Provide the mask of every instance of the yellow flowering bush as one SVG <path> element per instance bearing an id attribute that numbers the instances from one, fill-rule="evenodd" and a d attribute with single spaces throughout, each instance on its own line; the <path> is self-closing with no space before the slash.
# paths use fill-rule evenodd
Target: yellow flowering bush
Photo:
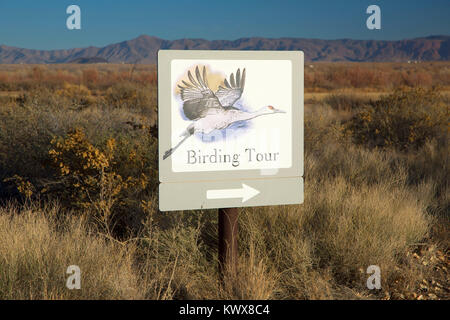
<path id="1" fill-rule="evenodd" d="M 116 142 L 114 138 L 108 139 L 102 149 L 92 144 L 81 129 L 76 129 L 69 132 L 66 137 L 56 137 L 51 141 L 52 149 L 48 152 L 52 162 L 58 172 L 60 183 L 59 190 L 52 190 L 58 194 L 62 200 L 72 206 L 88 209 L 92 209 L 105 227 L 109 226 L 113 215 L 124 210 L 129 205 L 128 196 L 130 192 L 137 194 L 145 190 L 148 184 L 148 178 L 143 172 L 138 176 L 123 176 L 117 172 L 118 165 L 115 160 Z"/>
<path id="2" fill-rule="evenodd" d="M 4 179 L 3 181 L 6 182 L 12 182 L 14 183 L 16 187 L 18 192 L 27 199 L 30 199 L 35 192 L 36 191 L 34 185 L 28 180 L 16 174 L 13 177 Z"/>

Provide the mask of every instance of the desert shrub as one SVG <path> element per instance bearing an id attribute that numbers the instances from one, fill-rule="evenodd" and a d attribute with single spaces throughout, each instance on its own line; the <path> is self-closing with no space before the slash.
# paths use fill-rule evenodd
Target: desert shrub
<path id="1" fill-rule="evenodd" d="M 444 62 L 416 63 L 412 64 L 398 63 L 325 63 L 321 62 L 312 64 L 305 68 L 305 88 L 311 89 L 317 91 L 347 88 L 363 88 L 367 90 L 379 89 L 385 91 L 401 86 L 417 87 L 415 86 L 429 87 L 438 85 L 443 86 L 448 86 L 450 82 L 448 65 Z"/>
<path id="2" fill-rule="evenodd" d="M 136 82 L 130 82 L 124 81 L 115 84 L 106 90 L 105 99 L 106 105 L 117 108 L 133 109 L 144 110 L 152 108 L 156 105 L 156 92 L 150 88 L 142 86 Z"/>
<path id="3" fill-rule="evenodd" d="M 91 92 L 88 88 L 83 85 L 77 85 L 66 83 L 64 83 L 63 87 L 55 92 L 56 96 L 65 99 L 60 103 L 66 107 L 80 108 L 84 108 L 94 104 L 96 102 L 96 98 L 92 96 Z"/>
<path id="4" fill-rule="evenodd" d="M 23 92 L 17 97 L 15 99 L 15 103 L 20 106 L 25 107 L 31 107 L 39 109 L 50 108 L 57 105 L 63 107 L 63 105 L 59 103 L 60 101 L 51 89 L 45 87 L 41 88 L 33 88 L 27 91 Z"/>
<path id="5" fill-rule="evenodd" d="M 417 152 L 406 153 L 398 153 L 391 156 L 395 162 L 401 162 L 406 167 L 408 175 L 408 183 L 412 185 L 419 185 L 425 181 L 432 184 L 434 193 L 433 199 L 428 206 L 428 212 L 434 216 L 442 217 L 442 226 L 448 230 L 450 226 L 449 222 L 450 216 L 450 163 L 448 157 L 448 152 L 449 148 L 448 141 L 444 140 L 441 144 L 436 139 L 426 142 Z"/>
<path id="6" fill-rule="evenodd" d="M 304 136 L 305 148 L 310 152 L 315 152 L 321 150 L 325 142 L 337 142 L 341 135 L 341 118 L 339 112 L 322 104 L 317 104 L 312 108 L 308 108 L 305 113 L 304 126 Z"/>
<path id="7" fill-rule="evenodd" d="M 327 96 L 324 100 L 325 103 L 329 105 L 332 109 L 337 110 L 354 111 L 359 109 L 365 105 L 370 102 L 370 99 L 350 93 L 334 93 L 336 94 L 331 94 Z"/>
<path id="8" fill-rule="evenodd" d="M 426 141 L 434 138 L 439 139 L 445 139 L 447 132 L 447 127 L 449 116 L 449 106 L 442 102 L 438 90 L 434 89 L 410 88 L 402 88 L 370 104 L 370 106 L 358 112 L 347 125 L 347 129 L 357 144 L 362 144 L 372 147 L 393 147 L 400 150 L 405 150 L 422 146 Z"/>
<path id="9" fill-rule="evenodd" d="M 36 82 L 40 82 L 44 79 L 44 75 L 47 70 L 42 66 L 34 66 L 29 72 L 29 78 Z"/>
<path id="10" fill-rule="evenodd" d="M 400 73 L 402 74 L 401 75 L 404 85 L 412 87 L 416 87 L 418 86 L 423 87 L 427 87 L 431 86 L 433 82 L 433 78 L 431 74 L 427 72 L 421 71 L 413 71 L 409 70 L 405 72 Z"/>
<path id="11" fill-rule="evenodd" d="M 36 190 L 34 186 L 31 182 L 16 174 L 12 177 L 4 179 L 3 182 L 7 183 L 10 182 L 14 182 L 18 192 L 27 199 L 31 199 Z"/>
<path id="12" fill-rule="evenodd" d="M 148 176 L 152 183 L 148 186 L 154 189 L 157 180 L 153 177 L 157 174 L 156 162 L 156 139 L 149 133 L 151 119 L 135 110 L 130 110 L 93 106 L 81 109 L 65 108 L 55 102 L 56 95 L 42 91 L 43 97 L 38 99 L 33 95 L 26 95 L 31 98 L 22 104 L 13 104 L 0 107 L 0 197 L 18 196 L 16 180 L 3 181 L 16 175 L 32 183 L 38 192 L 48 184 L 53 184 L 59 181 L 61 177 L 58 171 L 54 170 L 50 156 L 48 152 L 51 148 L 51 141 L 54 136 L 62 137 L 74 128 L 82 128 L 86 139 L 94 146 L 105 146 L 108 139 L 115 138 L 116 146 L 114 154 L 115 162 L 115 172 L 124 177 L 132 176 L 138 177 L 143 173 Z M 130 198 L 135 199 L 133 195 L 130 190 Z M 47 99 L 49 104 L 42 103 Z"/>
<path id="13" fill-rule="evenodd" d="M 2 73 L 1 75 L 0 73 L 0 90 L 4 91 L 8 91 L 14 88 L 11 84 L 10 78 L 8 74 L 6 74 Z"/>
<path id="14" fill-rule="evenodd" d="M 94 68 L 90 68 L 82 71 L 82 79 L 84 84 L 89 87 L 94 87 L 98 81 L 99 79 L 99 75 L 98 70 Z"/>
<path id="15" fill-rule="evenodd" d="M 52 173 L 46 165 L 46 160 L 48 157 L 48 148 L 52 134 L 58 132 L 61 125 L 60 117 L 54 114 L 50 117 L 47 112 L 43 112 L 43 106 L 35 106 L 32 103 L 24 105 L 19 105 L 3 106 L 0 111 L 0 197 L 13 196 L 17 195 L 13 187 L 16 184 L 10 179 L 10 183 L 3 181 L 16 175 L 34 184 L 35 178 L 42 177 L 49 177 Z"/>
<path id="16" fill-rule="evenodd" d="M 17 97 L 13 98 L 14 104 L 24 107 L 30 107 L 46 111 L 58 109 L 81 109 L 93 105 L 101 100 L 92 95 L 91 91 L 84 86 L 66 83 L 63 83 L 59 89 L 52 89 L 48 87 L 37 87 L 21 93 Z"/>
<path id="17" fill-rule="evenodd" d="M 53 148 L 48 152 L 59 174 L 59 178 L 56 183 L 49 184 L 49 192 L 59 197 L 66 205 L 91 210 L 109 233 L 111 227 L 121 218 L 116 215 L 127 213 L 129 196 L 131 193 L 136 197 L 147 189 L 148 177 L 142 172 L 137 176 L 123 176 L 117 172 L 117 162 L 115 158 L 116 140 L 112 138 L 108 139 L 102 149 L 94 146 L 86 137 L 80 128 L 69 132 L 66 137 L 54 138 L 51 142 Z M 47 192 L 47 188 L 43 188 L 42 192 Z"/>
<path id="18" fill-rule="evenodd" d="M 376 85 L 377 76 L 378 74 L 377 70 L 362 68 L 357 66 L 355 67 L 346 68 L 346 69 L 342 78 L 346 79 L 350 82 L 351 86 L 356 88 L 361 87 L 370 87 Z"/>

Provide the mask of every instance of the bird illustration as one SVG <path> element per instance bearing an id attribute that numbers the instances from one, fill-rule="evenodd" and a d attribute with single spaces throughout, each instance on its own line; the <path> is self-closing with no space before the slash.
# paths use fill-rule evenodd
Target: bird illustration
<path id="1" fill-rule="evenodd" d="M 163 160 L 167 158 L 184 142 L 191 136 L 197 133 L 208 134 L 216 130 L 222 130 L 239 121 L 247 121 L 262 115 L 286 112 L 278 109 L 270 105 L 263 107 L 257 111 L 251 112 L 244 111 L 234 106 L 236 102 L 242 95 L 244 89 L 246 72 L 245 67 L 242 72 L 237 68 L 236 78 L 232 72 L 229 82 L 225 77 L 224 82 L 224 86 L 220 86 L 215 93 L 209 88 L 207 80 L 206 68 L 204 66 L 201 74 L 197 65 L 195 69 L 196 80 L 188 70 L 188 76 L 190 83 L 182 80 L 183 85 L 179 85 L 181 98 L 183 102 L 183 112 L 186 118 L 193 121 L 180 136 L 184 138 L 177 145 L 166 151 L 163 156 Z"/>

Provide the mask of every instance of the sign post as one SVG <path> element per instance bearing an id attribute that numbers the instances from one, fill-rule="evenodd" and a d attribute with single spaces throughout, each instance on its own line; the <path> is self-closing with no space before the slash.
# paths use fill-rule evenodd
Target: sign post
<path id="1" fill-rule="evenodd" d="M 213 51 L 191 50 L 159 50 L 158 55 L 158 119 L 159 141 L 159 206 L 161 211 L 207 209 L 219 209 L 219 266 L 221 271 L 236 271 L 238 252 L 237 247 L 238 207 L 297 204 L 303 203 L 303 87 L 304 57 L 302 51 Z"/>
<path id="2" fill-rule="evenodd" d="M 218 242 L 219 252 L 219 270 L 222 278 L 227 273 L 230 275 L 235 275 L 237 269 L 238 257 L 238 208 L 227 208 L 218 210 L 218 220 L 219 238 Z"/>

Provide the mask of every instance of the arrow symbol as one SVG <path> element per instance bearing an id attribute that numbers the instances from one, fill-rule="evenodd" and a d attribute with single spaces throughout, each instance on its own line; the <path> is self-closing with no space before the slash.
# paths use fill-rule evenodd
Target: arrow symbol
<path id="1" fill-rule="evenodd" d="M 211 190 L 207 190 L 207 199 L 221 199 L 238 198 L 242 198 L 242 203 L 243 203 L 260 193 L 260 191 L 253 188 L 243 183 L 242 184 L 242 188 L 234 189 L 225 189 Z"/>

